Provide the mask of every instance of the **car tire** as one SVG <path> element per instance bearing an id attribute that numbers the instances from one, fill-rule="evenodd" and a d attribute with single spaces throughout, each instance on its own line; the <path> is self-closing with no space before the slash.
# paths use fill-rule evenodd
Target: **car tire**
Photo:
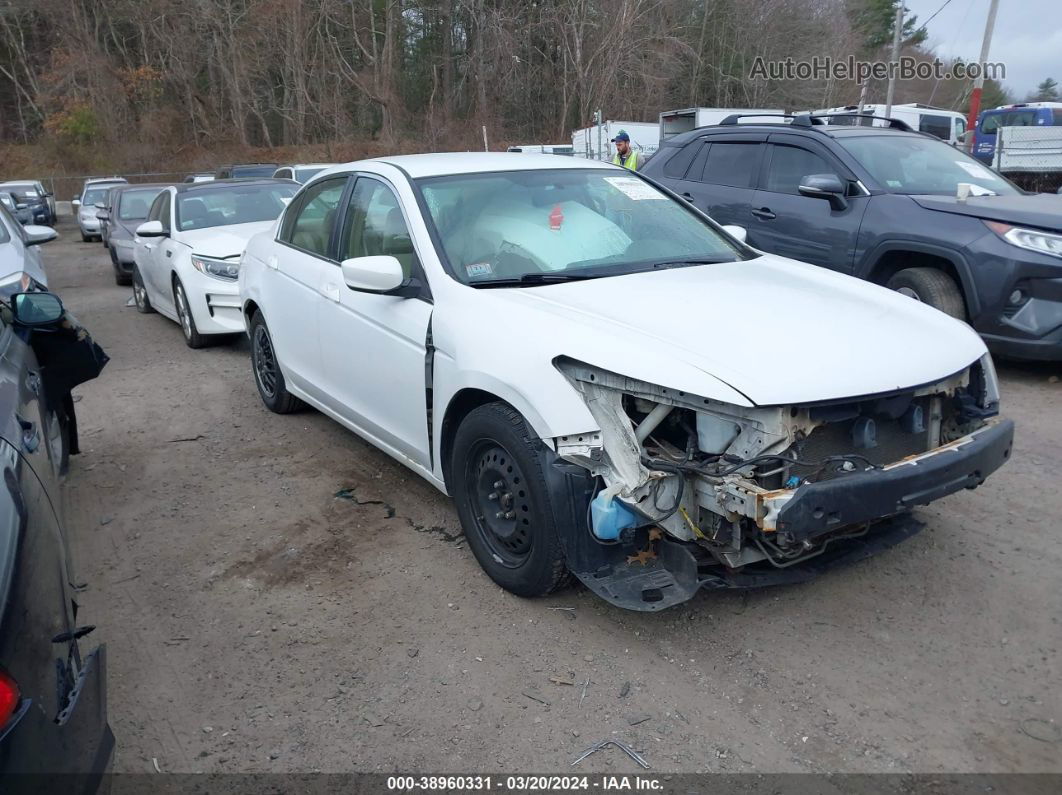
<path id="1" fill-rule="evenodd" d="M 81 238 L 82 242 L 90 242 L 91 238 L 91 236 L 82 231 L 81 234 Z"/>
<path id="2" fill-rule="evenodd" d="M 173 286 L 174 296 L 174 303 L 179 322 L 187 345 L 193 349 L 199 349 L 207 346 L 207 339 L 198 332 L 188 301 L 187 295 L 179 278 L 175 278 Z"/>
<path id="3" fill-rule="evenodd" d="M 298 410 L 305 404 L 287 391 L 284 377 L 276 357 L 270 333 L 261 311 L 256 310 L 250 323 L 251 353 L 252 371 L 260 397 L 267 408 L 278 414 L 288 414 Z"/>
<path id="4" fill-rule="evenodd" d="M 504 402 L 493 402 L 476 408 L 467 415 L 456 431 L 450 471 L 453 482 L 452 491 L 468 543 L 480 565 L 492 580 L 507 591 L 523 597 L 543 596 L 567 584 L 570 579 L 558 533 L 545 474 L 544 446 L 515 409 Z"/>
<path id="5" fill-rule="evenodd" d="M 132 280 L 134 303 L 139 313 L 146 314 L 155 313 L 138 267 L 134 264 L 132 276 Z"/>
<path id="6" fill-rule="evenodd" d="M 942 271 L 931 267 L 916 267 L 901 270 L 890 278 L 886 286 L 905 295 L 935 308 L 955 318 L 964 320 L 966 316 L 964 300 L 958 286 L 950 276 Z"/>
<path id="7" fill-rule="evenodd" d="M 69 419 L 64 409 L 50 411 L 46 416 L 45 429 L 45 437 L 48 447 L 49 456 L 56 476 L 62 476 L 67 474 L 69 467 L 70 445 L 70 436 Z"/>

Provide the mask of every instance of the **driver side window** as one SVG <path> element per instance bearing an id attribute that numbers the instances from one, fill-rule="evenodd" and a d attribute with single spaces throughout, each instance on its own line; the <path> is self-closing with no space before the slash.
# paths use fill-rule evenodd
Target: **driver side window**
<path id="1" fill-rule="evenodd" d="M 416 267 L 417 257 L 398 199 L 388 186 L 378 180 L 362 177 L 357 182 L 347 208 L 342 231 L 340 258 L 345 259 L 377 255 L 388 255 L 396 257 L 402 266 L 404 277 L 409 279 Z"/>
<path id="2" fill-rule="evenodd" d="M 832 174 L 844 181 L 843 177 L 823 158 L 812 152 L 801 148 L 776 144 L 772 148 L 772 154 L 769 172 L 767 178 L 766 191 L 799 195 L 798 187 L 802 178 L 809 175 Z"/>

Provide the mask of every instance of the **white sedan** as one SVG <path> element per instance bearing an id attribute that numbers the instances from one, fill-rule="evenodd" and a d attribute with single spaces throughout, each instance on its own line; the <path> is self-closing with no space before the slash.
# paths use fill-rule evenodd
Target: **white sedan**
<path id="1" fill-rule="evenodd" d="M 471 549 L 492 580 L 518 595 L 548 594 L 572 573 L 603 598 L 630 609 L 653 610 L 686 601 L 700 588 L 739 588 L 798 580 L 906 539 L 922 527 L 908 509 L 980 484 L 1010 456 L 1013 424 L 998 415 L 998 387 L 992 361 L 976 332 L 943 313 L 866 282 L 752 249 L 687 203 L 639 175 L 607 164 L 542 155 L 446 154 L 390 157 L 332 167 L 304 186 L 274 227 L 251 238 L 239 273 L 240 300 L 251 339 L 252 370 L 264 405 L 281 414 L 307 403 L 354 431 L 453 497 Z"/>
<path id="2" fill-rule="evenodd" d="M 204 347 L 211 336 L 238 333 L 245 330 L 238 294 L 237 279 L 243 249 L 252 235 L 270 227 L 298 188 L 294 183 L 266 179 L 186 183 L 166 188 L 154 199 L 145 222 L 137 226 L 133 255 L 135 263 L 132 276 L 134 299 L 138 310 L 143 313 L 157 312 L 180 324 L 187 344 L 193 348 Z"/>

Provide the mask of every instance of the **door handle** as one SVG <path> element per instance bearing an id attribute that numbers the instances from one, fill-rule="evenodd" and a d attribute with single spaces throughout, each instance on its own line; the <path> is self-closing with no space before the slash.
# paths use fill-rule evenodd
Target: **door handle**
<path id="1" fill-rule="evenodd" d="M 278 259 L 276 255 L 272 255 L 268 257 L 267 262 L 268 267 L 272 269 L 277 270 L 279 266 Z"/>
<path id="2" fill-rule="evenodd" d="M 154 244 L 150 244 L 146 243 L 144 245 L 145 249 L 150 251 L 151 250 L 155 247 Z"/>
<path id="3" fill-rule="evenodd" d="M 752 210 L 752 215 L 763 220 L 771 220 L 777 217 L 769 208 L 764 207 L 762 208 Z"/>
<path id="4" fill-rule="evenodd" d="M 339 303 L 341 294 L 339 286 L 332 283 L 326 283 L 322 292 L 322 295 L 326 298 L 334 302 Z"/>
<path id="5" fill-rule="evenodd" d="M 687 201 L 692 203 L 694 201 L 694 197 L 688 192 L 685 192 L 679 195 Z"/>

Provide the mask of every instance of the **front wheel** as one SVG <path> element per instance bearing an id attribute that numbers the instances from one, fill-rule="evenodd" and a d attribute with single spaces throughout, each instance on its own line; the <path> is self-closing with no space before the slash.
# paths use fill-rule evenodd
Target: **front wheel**
<path id="1" fill-rule="evenodd" d="M 193 349 L 198 349 L 206 346 L 207 342 L 204 336 L 199 333 L 195 323 L 186 293 L 180 280 L 176 279 L 174 283 L 174 300 L 179 322 L 187 345 Z"/>
<path id="2" fill-rule="evenodd" d="M 966 316 L 963 297 L 955 281 L 947 274 L 940 270 L 930 267 L 916 267 L 901 270 L 888 280 L 887 287 L 956 318 L 964 320 Z"/>
<path id="3" fill-rule="evenodd" d="M 69 470 L 70 440 L 69 418 L 64 410 L 53 410 L 47 413 L 45 426 L 47 446 L 54 471 L 57 476 L 65 475 Z"/>
<path id="4" fill-rule="evenodd" d="M 543 446 L 519 413 L 506 403 L 495 402 L 478 407 L 468 414 L 456 432 L 451 468 L 456 506 L 470 547 L 484 571 L 499 586 L 519 596 L 534 597 L 547 594 L 567 583 L 568 574 L 544 474 Z"/>
<path id="5" fill-rule="evenodd" d="M 263 403 L 272 411 L 279 414 L 291 413 L 302 407 L 302 401 L 290 394 L 286 388 L 286 383 L 278 362 L 270 333 L 261 311 L 256 310 L 251 320 L 250 327 L 252 368 L 257 388 Z"/>

